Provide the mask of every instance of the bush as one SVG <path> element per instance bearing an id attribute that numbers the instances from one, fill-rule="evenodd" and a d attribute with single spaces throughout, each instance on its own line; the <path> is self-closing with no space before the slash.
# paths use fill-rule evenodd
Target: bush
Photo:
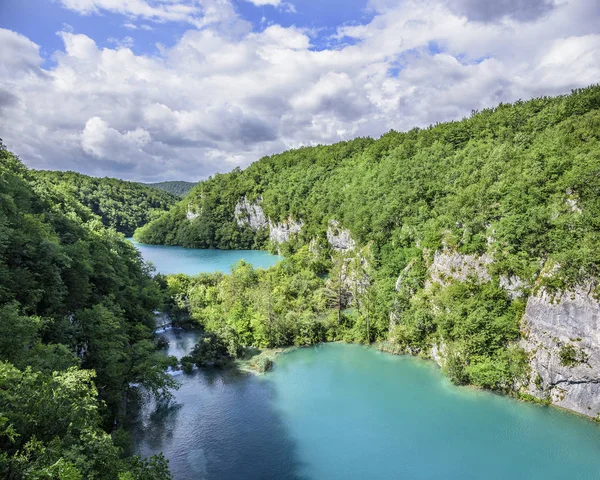
<path id="1" fill-rule="evenodd" d="M 264 373 L 269 371 L 272 370 L 273 366 L 273 362 L 271 358 L 264 356 L 260 356 L 257 361 L 256 364 L 256 368 L 260 373 Z"/>
<path id="2" fill-rule="evenodd" d="M 193 363 L 199 367 L 208 366 L 223 366 L 231 360 L 231 357 L 226 346 L 220 337 L 210 331 L 202 334 L 199 340 L 190 353 Z"/>
<path id="3" fill-rule="evenodd" d="M 577 350 L 573 344 L 567 344 L 562 346 L 559 352 L 560 363 L 562 366 L 573 367 L 578 365 L 587 361 L 587 356 L 582 349 Z"/>

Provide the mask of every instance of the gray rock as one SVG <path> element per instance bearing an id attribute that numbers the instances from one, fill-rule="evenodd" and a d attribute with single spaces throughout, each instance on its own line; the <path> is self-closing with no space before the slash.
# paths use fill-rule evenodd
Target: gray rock
<path id="1" fill-rule="evenodd" d="M 431 347 L 429 354 L 431 359 L 441 367 L 443 366 L 444 359 L 445 345 L 443 344 L 439 345 L 435 344 Z"/>
<path id="2" fill-rule="evenodd" d="M 269 236 L 272 241 L 279 244 L 287 242 L 294 236 L 298 234 L 301 230 L 304 224 L 301 220 L 295 222 L 290 216 L 288 219 L 279 223 L 275 223 L 269 220 L 269 224 L 270 232 Z"/>
<path id="3" fill-rule="evenodd" d="M 186 218 L 191 221 L 192 220 L 198 217 L 200 214 L 196 212 L 191 209 L 191 205 L 188 205 L 186 213 Z"/>
<path id="4" fill-rule="evenodd" d="M 399 292 L 402 285 L 403 280 L 414 265 L 416 261 L 416 259 L 412 259 L 401 272 L 397 279 L 396 283 L 395 284 L 395 290 Z"/>
<path id="5" fill-rule="evenodd" d="M 531 376 L 525 390 L 538 398 L 548 398 L 552 403 L 588 416 L 595 417 L 600 413 L 600 304 L 591 294 L 592 284 L 553 297 L 542 289 L 528 300 L 522 326 L 523 336 L 521 345 L 530 355 Z M 571 365 L 562 365 L 560 354 L 564 347 L 573 349 L 577 356 L 577 361 Z"/>
<path id="6" fill-rule="evenodd" d="M 507 276 L 502 274 L 499 279 L 499 283 L 501 287 L 507 291 L 509 295 L 512 300 L 524 296 L 526 288 L 529 288 L 529 285 L 518 277 L 514 275 Z"/>
<path id="7" fill-rule="evenodd" d="M 254 230 L 258 230 L 268 228 L 269 222 L 260 204 L 263 198 L 259 197 L 251 204 L 244 195 L 236 205 L 234 211 L 234 215 L 238 226 L 242 226 L 247 225 Z"/>
<path id="8" fill-rule="evenodd" d="M 328 222 L 327 238 L 332 248 L 337 251 L 352 251 L 357 246 L 353 239 L 349 230 L 343 229 L 337 221 L 332 219 Z"/>
<path id="9" fill-rule="evenodd" d="M 454 251 L 446 251 L 436 252 L 432 263 L 429 268 L 429 278 L 426 283 L 426 287 L 434 283 L 445 285 L 449 284 L 450 280 L 463 281 L 470 277 L 476 278 L 479 282 L 484 283 L 490 281 L 491 277 L 487 269 L 488 265 L 492 262 L 492 258 L 486 254 L 480 256 L 468 255 L 464 255 Z"/>

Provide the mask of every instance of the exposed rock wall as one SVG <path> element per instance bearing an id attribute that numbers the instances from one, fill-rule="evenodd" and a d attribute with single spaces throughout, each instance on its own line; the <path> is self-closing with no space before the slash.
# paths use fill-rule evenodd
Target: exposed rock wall
<path id="1" fill-rule="evenodd" d="M 507 291 L 509 295 L 513 300 L 524 295 L 526 291 L 529 286 L 523 281 L 518 277 L 514 275 L 507 276 L 502 274 L 499 279 L 499 283 L 502 288 Z"/>
<path id="2" fill-rule="evenodd" d="M 334 250 L 345 252 L 355 250 L 356 244 L 351 235 L 350 231 L 342 228 L 337 220 L 330 220 L 328 224 L 327 234 L 327 239 Z"/>
<path id="3" fill-rule="evenodd" d="M 429 268 L 429 277 L 426 286 L 432 283 L 439 283 L 443 285 L 449 284 L 451 280 L 458 281 L 466 281 L 469 277 L 473 277 L 484 283 L 490 281 L 491 277 L 487 270 L 488 265 L 492 262 L 492 258 L 486 254 L 479 256 L 461 254 L 457 252 L 449 250 L 445 250 L 436 252 L 432 263 Z"/>
<path id="4" fill-rule="evenodd" d="M 528 297 L 521 328 L 522 338 L 520 345 L 529 355 L 529 380 L 520 388 L 537 398 L 549 400 L 553 404 L 592 417 L 600 416 L 600 303 L 592 294 L 596 284 L 590 284 L 554 296 L 543 289 Z M 446 250 L 435 253 L 428 269 L 427 287 L 436 283 L 447 285 L 452 281 L 464 281 L 471 277 L 482 283 L 492 279 L 488 269 L 493 259 L 487 255 L 478 256 L 464 255 L 451 251 Z M 529 292 L 529 285 L 518 277 L 506 275 L 499 278 L 500 285 L 514 299 L 521 297 Z M 430 357 L 440 365 L 444 362 L 444 346 L 434 345 L 429 353 Z M 399 313 L 393 308 L 390 314 L 390 333 L 399 320 Z M 403 279 L 411 265 L 409 264 L 400 275 L 396 283 L 397 290 L 401 287 Z M 541 276 L 551 275 L 557 267 L 542 270 Z"/>
<path id="5" fill-rule="evenodd" d="M 554 404 L 593 417 L 600 415 L 600 304 L 591 294 L 592 285 L 587 285 L 553 298 L 544 289 L 528 299 L 522 327 L 523 335 L 522 346 L 530 355 L 531 374 L 529 383 L 525 388 L 529 393 L 539 398 L 547 398 Z"/>
<path id="6" fill-rule="evenodd" d="M 252 203 L 249 202 L 245 196 L 235 205 L 234 215 L 238 226 L 249 225 L 252 229 L 257 230 L 269 227 L 269 222 L 260 204 L 262 198 L 258 197 L 256 201 Z"/>
<path id="7" fill-rule="evenodd" d="M 286 220 L 276 223 L 269 219 L 264 212 L 260 204 L 263 198 L 259 197 L 253 203 L 249 202 L 246 197 L 242 197 L 236 205 L 234 211 L 234 215 L 238 226 L 248 225 L 254 230 L 269 228 L 269 238 L 275 243 L 279 244 L 290 241 L 292 237 L 300 232 L 304 224 L 301 220 L 296 221 L 290 217 Z"/>
<path id="8" fill-rule="evenodd" d="M 188 205 L 186 213 L 186 218 L 191 221 L 199 216 L 199 213 L 196 212 L 192 210 L 190 205 Z"/>
<path id="9" fill-rule="evenodd" d="M 269 236 L 272 241 L 279 244 L 290 241 L 292 237 L 300 232 L 304 224 L 301 220 L 297 221 L 293 220 L 291 217 L 286 220 L 279 223 L 275 223 L 269 220 L 269 225 L 270 231 Z"/>

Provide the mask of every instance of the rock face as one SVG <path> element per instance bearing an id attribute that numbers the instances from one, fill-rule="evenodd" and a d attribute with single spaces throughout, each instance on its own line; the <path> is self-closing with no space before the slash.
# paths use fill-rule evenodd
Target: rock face
<path id="1" fill-rule="evenodd" d="M 528 297 L 524 316 L 522 320 L 520 345 L 529 355 L 529 378 L 520 388 L 525 392 L 556 405 L 590 417 L 600 417 L 600 303 L 592 294 L 598 282 L 594 282 L 554 296 L 542 288 L 534 295 Z M 485 254 L 481 256 L 465 255 L 446 249 L 435 253 L 428 269 L 428 278 L 424 286 L 432 286 L 435 282 L 445 286 L 454 281 L 462 281 L 473 278 L 482 283 L 493 280 L 488 270 L 493 258 Z M 513 300 L 528 294 L 530 286 L 517 276 L 502 275 L 498 278 L 500 286 L 505 289 Z M 428 354 L 437 363 L 443 366 L 445 357 L 444 345 L 433 345 Z M 390 311 L 390 335 L 399 320 L 399 313 L 395 305 Z M 556 272 L 558 265 L 554 264 L 542 269 L 540 277 L 550 276 Z M 413 265 L 409 264 L 400 274 L 396 283 L 396 291 L 400 289 L 407 272 Z"/>
<path id="2" fill-rule="evenodd" d="M 507 291 L 509 296 L 513 300 L 524 295 L 525 291 L 529 286 L 518 277 L 513 275 L 507 276 L 501 275 L 499 279 L 499 283 L 502 288 Z"/>
<path id="3" fill-rule="evenodd" d="M 275 243 L 280 244 L 289 241 L 292 237 L 300 232 L 303 226 L 303 222 L 294 220 L 290 217 L 282 222 L 276 223 L 269 219 L 265 214 L 260 204 L 262 198 L 258 197 L 256 201 L 251 203 L 243 196 L 235 206 L 234 215 L 238 226 L 242 226 L 246 225 L 254 230 L 269 229 L 269 238 Z"/>
<path id="4" fill-rule="evenodd" d="M 279 223 L 275 223 L 269 220 L 269 224 L 270 232 L 269 236 L 272 241 L 279 244 L 282 243 L 287 242 L 295 235 L 299 233 L 304 225 L 302 221 L 295 221 L 290 217 L 284 221 Z"/>
<path id="5" fill-rule="evenodd" d="M 239 226 L 249 225 L 253 230 L 257 230 L 269 227 L 268 220 L 260 204 L 262 198 L 258 197 L 256 201 L 252 203 L 249 202 L 245 196 L 236 204 L 234 212 L 235 218 L 238 225 Z"/>
<path id="6" fill-rule="evenodd" d="M 554 404 L 594 418 L 600 414 L 600 304 L 591 295 L 591 284 L 562 294 L 560 297 L 553 297 L 543 290 L 528 299 L 522 327 L 523 339 L 520 344 L 530 355 L 531 378 L 528 385 L 524 387 L 527 392 L 539 398 L 547 398 Z"/>
<path id="7" fill-rule="evenodd" d="M 327 234 L 327 238 L 332 248 L 337 251 L 352 251 L 357 246 L 353 239 L 349 230 L 341 228 L 340 224 L 335 220 L 330 220 L 328 224 Z"/>
<path id="8" fill-rule="evenodd" d="M 197 213 L 192 210 L 190 205 L 188 205 L 186 213 L 186 218 L 191 221 L 199 216 L 199 213 Z"/>
<path id="9" fill-rule="evenodd" d="M 433 261 L 429 269 L 429 279 L 426 284 L 439 283 L 446 286 L 450 280 L 459 281 L 465 281 L 469 277 L 474 277 L 483 283 L 490 281 L 491 277 L 488 272 L 487 267 L 493 260 L 486 254 L 480 256 L 468 255 L 464 255 L 454 251 L 439 251 L 435 253 Z"/>

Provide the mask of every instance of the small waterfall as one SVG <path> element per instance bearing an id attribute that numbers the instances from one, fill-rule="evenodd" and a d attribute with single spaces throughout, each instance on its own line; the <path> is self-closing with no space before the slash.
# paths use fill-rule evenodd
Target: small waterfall
<path id="1" fill-rule="evenodd" d="M 172 328 L 173 328 L 171 319 L 166 312 L 154 311 L 155 319 L 155 323 L 156 327 L 154 331 L 155 334 L 160 334 Z"/>

